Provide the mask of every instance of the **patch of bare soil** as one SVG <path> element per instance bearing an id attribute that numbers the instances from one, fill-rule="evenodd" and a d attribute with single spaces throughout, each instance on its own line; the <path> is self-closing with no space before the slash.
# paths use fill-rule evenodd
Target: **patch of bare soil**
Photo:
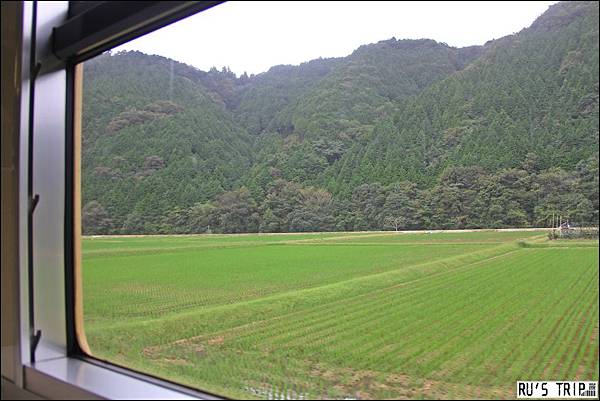
<path id="1" fill-rule="evenodd" d="M 222 345 L 224 342 L 225 341 L 223 336 L 218 336 L 207 341 L 208 345 Z"/>

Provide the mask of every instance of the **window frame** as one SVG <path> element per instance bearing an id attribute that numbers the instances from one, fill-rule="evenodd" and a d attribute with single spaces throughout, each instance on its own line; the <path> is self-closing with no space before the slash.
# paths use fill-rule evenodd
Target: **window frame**
<path id="1" fill-rule="evenodd" d="M 220 397 L 94 358 L 88 354 L 83 329 L 80 245 L 81 227 L 80 185 L 82 72 L 80 63 L 116 46 L 214 6 L 223 1 L 163 1 L 123 2 L 121 12 L 112 12 L 116 3 L 101 1 L 88 6 L 73 2 L 47 2 L 27 1 L 22 3 L 23 11 L 20 137 L 19 218 L 20 361 L 15 362 L 19 375 L 15 381 L 17 388 L 45 397 L 99 399 L 123 398 L 164 399 L 220 399 Z M 37 329 L 41 329 L 41 341 L 32 348 Z M 102 21 L 91 29 L 81 21 Z M 39 206 L 33 199 L 39 194 Z"/>

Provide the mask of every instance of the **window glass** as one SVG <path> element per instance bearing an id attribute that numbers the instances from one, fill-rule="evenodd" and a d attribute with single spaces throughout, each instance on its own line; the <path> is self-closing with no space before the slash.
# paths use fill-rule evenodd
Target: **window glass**
<path id="1" fill-rule="evenodd" d="M 598 3 L 383 3 L 232 3 L 225 3 L 83 62 L 81 184 L 83 322 L 91 356 L 226 397 L 279 399 L 514 398 L 518 380 L 598 380 Z"/>

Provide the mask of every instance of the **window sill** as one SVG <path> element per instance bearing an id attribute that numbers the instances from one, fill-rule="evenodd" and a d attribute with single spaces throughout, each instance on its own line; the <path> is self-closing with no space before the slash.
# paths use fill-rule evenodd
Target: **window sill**
<path id="1" fill-rule="evenodd" d="M 173 399 L 182 400 L 203 399 L 138 378 L 76 358 L 62 357 L 39 362 L 24 368 L 24 374 L 25 388 L 29 391 L 49 399 Z"/>

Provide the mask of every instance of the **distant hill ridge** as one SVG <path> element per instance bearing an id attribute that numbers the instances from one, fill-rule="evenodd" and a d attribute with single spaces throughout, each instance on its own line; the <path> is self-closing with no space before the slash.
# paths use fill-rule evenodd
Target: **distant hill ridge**
<path id="1" fill-rule="evenodd" d="M 91 234 L 218 232 L 476 228 L 544 225 L 556 214 L 587 225 L 598 223 L 598 2 L 563 2 L 553 5 L 529 27 L 520 32 L 479 46 L 456 48 L 430 40 L 386 40 L 360 47 L 347 57 L 312 60 L 297 66 L 275 66 L 263 74 L 237 76 L 227 69 L 203 71 L 163 57 L 134 52 L 106 54 L 84 63 L 84 139 L 83 166 L 84 232 Z"/>

